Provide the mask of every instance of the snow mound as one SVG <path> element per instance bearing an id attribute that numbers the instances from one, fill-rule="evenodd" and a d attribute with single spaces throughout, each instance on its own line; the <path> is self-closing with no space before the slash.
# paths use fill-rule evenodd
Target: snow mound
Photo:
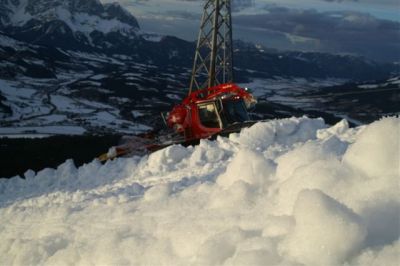
<path id="1" fill-rule="evenodd" d="M 378 123 L 375 123 L 368 127 L 365 131 L 361 133 L 356 143 L 351 146 L 343 159 L 347 163 L 358 170 L 363 171 L 366 175 L 375 177 L 391 175 L 398 175 L 400 168 L 399 164 L 400 162 L 399 154 L 400 146 L 400 125 L 397 118 L 388 118 Z"/>
<path id="2" fill-rule="evenodd" d="M 400 229 L 399 162 L 400 118 L 385 118 L 363 127 L 349 128 L 345 120 L 330 128 L 322 120 L 303 117 L 261 122 L 227 138 L 219 138 L 215 141 L 202 140 L 197 147 L 172 146 L 145 157 L 122 158 L 102 164 L 96 161 L 78 168 L 69 160 L 56 169 L 45 169 L 37 173 L 28 170 L 24 178 L 0 179 L 0 261 L 6 265 L 42 265 L 87 264 L 104 265 L 124 264 L 137 265 L 266 265 L 397 265 L 400 259 L 399 246 Z"/>
<path id="3" fill-rule="evenodd" d="M 242 150 L 239 150 L 227 167 L 227 169 L 225 173 L 218 177 L 217 182 L 220 186 L 225 188 L 229 187 L 237 181 L 241 180 L 249 184 L 257 186 L 263 185 L 268 179 L 275 171 L 275 166 L 273 162 L 265 158 L 262 153 L 257 152 L 246 149 Z"/>
<path id="4" fill-rule="evenodd" d="M 283 243 L 283 247 L 288 249 L 288 253 L 298 261 L 307 265 L 338 265 L 351 255 L 360 250 L 362 244 L 366 237 L 366 231 L 361 219 L 352 211 L 343 205 L 328 196 L 319 190 L 303 190 L 299 195 L 294 208 L 295 227 L 293 232 L 289 234 L 287 240 Z"/>

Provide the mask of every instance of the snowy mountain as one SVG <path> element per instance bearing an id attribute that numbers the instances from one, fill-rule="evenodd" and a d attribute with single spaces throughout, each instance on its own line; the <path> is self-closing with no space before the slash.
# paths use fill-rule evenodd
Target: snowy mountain
<path id="1" fill-rule="evenodd" d="M 172 104 L 183 98 L 186 93 L 192 66 L 195 44 L 170 36 L 155 36 L 140 31 L 136 18 L 117 4 L 103 4 L 96 0 L 47 1 L 43 0 L 0 0 L 0 134 L 14 136 L 32 134 L 50 135 L 63 133 L 72 134 L 121 134 L 141 132 L 162 124 L 160 112 L 169 111 Z M 259 118 L 284 117 L 307 114 L 311 116 L 321 116 L 331 123 L 341 119 L 331 112 L 305 110 L 303 105 L 284 104 L 281 100 L 321 87 L 338 85 L 351 81 L 384 79 L 393 76 L 398 66 L 388 64 L 382 65 L 357 57 L 316 53 L 286 52 L 271 50 L 261 46 L 237 40 L 234 44 L 235 70 L 235 81 L 255 89 L 260 100 L 256 111 Z M 253 1 L 242 1 L 241 5 L 249 5 Z"/>
<path id="2" fill-rule="evenodd" d="M 386 118 L 363 127 L 349 128 L 345 119 L 331 128 L 320 119 L 291 118 L 260 123 L 227 138 L 219 138 L 215 141 L 202 140 L 199 146 L 191 147 L 173 146 L 144 157 L 122 158 L 103 164 L 95 161 L 78 168 L 69 160 L 55 169 L 45 169 L 39 172 L 27 171 L 24 178 L 0 179 L 0 260 L 6 265 L 59 265 L 68 264 L 91 265 L 266 265 L 376 265 L 397 266 L 399 259 L 399 213 L 400 209 L 399 178 L 399 146 L 400 118 Z"/>
<path id="3" fill-rule="evenodd" d="M 8 35 L 0 34 L 0 125 L 0 134 L 17 136 L 37 133 L 42 135 L 57 134 L 134 134 L 162 124 L 161 111 L 169 111 L 172 106 L 186 95 L 194 46 L 190 43 L 171 37 L 165 37 L 156 42 L 144 40 L 136 41 L 136 47 L 130 47 L 131 53 L 121 50 L 101 53 L 94 49 L 86 51 L 32 44 L 17 40 Z M 236 80 L 255 91 L 260 103 L 255 111 L 260 118 L 286 117 L 296 115 L 322 116 L 331 123 L 341 119 L 342 114 L 351 117 L 355 115 L 337 105 L 331 105 L 341 109 L 341 116 L 335 118 L 335 109 L 327 114 L 322 107 L 310 106 L 301 102 L 311 100 L 305 98 L 307 93 L 322 88 L 346 83 L 352 75 L 361 79 L 386 76 L 390 75 L 392 68 L 349 57 L 307 53 L 286 53 L 267 50 L 239 43 L 235 51 L 236 65 Z M 386 113 L 380 109 L 369 110 L 369 117 L 360 120 L 364 122 Z M 389 104 L 394 101 L 393 92 L 383 99 Z M 337 64 L 343 67 L 338 70 L 332 69 L 331 64 Z"/>
<path id="4" fill-rule="evenodd" d="M 135 39 L 140 26 L 134 16 L 117 3 L 109 4 L 102 4 L 97 0 L 56 0 L 52 1 L 40 0 L 2 0 L 0 3 L 0 29 L 21 40 L 49 45 L 77 47 L 90 45 L 100 47 L 107 44 L 106 40 L 110 38 L 118 38 L 118 36 L 128 39 Z"/>

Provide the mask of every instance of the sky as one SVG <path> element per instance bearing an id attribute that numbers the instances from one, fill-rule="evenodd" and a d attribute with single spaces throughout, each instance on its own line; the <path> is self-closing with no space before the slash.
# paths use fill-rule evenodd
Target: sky
<path id="1" fill-rule="evenodd" d="M 378 61 L 399 61 L 400 55 L 400 0 L 260 0 L 232 0 L 234 8 L 233 14 L 233 38 L 264 45 L 268 48 L 273 48 L 283 50 L 311 51 L 358 55 Z M 193 42 L 197 37 L 204 0 L 118 0 L 120 4 L 130 11 L 138 20 L 143 31 L 167 35 L 173 35 Z M 104 3 L 113 2 L 117 0 L 101 0 Z"/>

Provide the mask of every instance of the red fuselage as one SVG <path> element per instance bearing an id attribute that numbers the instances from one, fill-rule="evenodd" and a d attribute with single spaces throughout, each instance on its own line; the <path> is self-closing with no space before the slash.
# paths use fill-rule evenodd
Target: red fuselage
<path id="1" fill-rule="evenodd" d="M 194 92 L 184 99 L 181 104 L 175 106 L 169 114 L 167 118 L 167 125 L 175 131 L 184 135 L 186 140 L 206 138 L 218 133 L 231 124 L 243 122 L 249 120 L 247 110 L 251 106 L 256 102 L 253 96 L 247 91 L 232 83 L 227 83 Z"/>

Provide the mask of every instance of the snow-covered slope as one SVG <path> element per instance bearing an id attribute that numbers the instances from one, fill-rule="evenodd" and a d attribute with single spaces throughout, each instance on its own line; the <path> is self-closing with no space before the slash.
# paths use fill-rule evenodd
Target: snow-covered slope
<path id="1" fill-rule="evenodd" d="M 87 47 L 92 47 L 103 48 L 112 46 L 111 43 L 128 42 L 137 38 L 137 34 L 139 30 L 139 25 L 135 17 L 117 3 L 109 4 L 103 4 L 96 0 L 55 0 L 51 1 L 43 0 L 4 0 L 0 2 L 0 29 L 10 35 L 20 40 L 27 41 L 30 43 L 43 44 L 60 47 L 66 47 L 78 49 L 90 49 Z"/>
<path id="2" fill-rule="evenodd" d="M 131 54 L 117 49 L 112 53 L 64 49 L 40 45 L 33 45 L 0 33 L 0 78 L 0 135 L 25 136 L 36 132 L 42 134 L 58 134 L 62 132 L 66 134 L 86 133 L 107 134 L 123 133 L 134 134 L 163 124 L 160 113 L 170 111 L 172 105 L 180 101 L 187 93 L 187 84 L 191 70 L 193 47 L 189 44 L 172 37 L 155 42 L 142 40 Z M 324 87 L 344 84 L 348 79 L 339 73 L 325 72 L 321 75 L 313 71 L 314 67 L 302 64 L 304 60 L 297 61 L 288 55 L 279 60 L 279 54 L 266 55 L 254 50 L 245 49 L 244 54 L 235 54 L 243 59 L 247 54 L 264 56 L 264 60 L 253 66 L 238 64 L 237 82 L 248 81 L 240 84 L 251 89 L 260 101 L 255 111 L 260 119 L 307 115 L 325 118 L 328 123 L 334 123 L 342 118 L 334 118 L 339 114 L 364 123 L 372 121 L 385 115 L 398 113 L 398 83 L 391 91 L 385 90 L 369 97 L 368 91 L 357 87 L 349 89 L 362 91 L 362 101 L 355 102 L 354 95 L 350 95 L 340 102 L 334 101 L 328 108 L 320 104 L 336 99 L 337 92 L 344 92 L 339 88 L 333 88 L 327 94 Z M 329 55 L 326 64 L 348 65 L 347 59 L 338 57 L 334 61 Z M 379 65 L 370 68 L 365 64 L 363 77 L 372 77 Z M 307 72 L 286 72 L 287 66 L 304 70 L 310 68 Z M 309 76 L 309 72 L 318 74 Z M 361 118 L 355 116 L 362 114 Z M 273 68 L 274 72 L 268 73 Z"/>
<path id="3" fill-rule="evenodd" d="M 195 147 L 172 146 L 145 157 L 118 159 L 102 165 L 96 161 L 78 168 L 68 161 L 56 169 L 46 169 L 36 174 L 30 171 L 25 174 L 25 180 L 16 177 L 9 180 L 0 180 L 0 259 L 5 265 L 62 265 L 66 264 L 97 265 L 296 265 L 398 265 L 400 227 L 399 164 L 400 118 L 386 118 L 366 126 L 350 129 L 345 120 L 330 128 L 321 119 L 292 118 L 260 123 L 228 138 L 220 138 L 213 142 L 205 140 Z"/>
<path id="4" fill-rule="evenodd" d="M 295 78 L 287 79 L 276 77 L 273 79 L 254 79 L 248 83 L 240 84 L 244 87 L 251 88 L 252 91 L 259 99 L 300 109 L 304 112 L 312 112 L 313 110 L 343 118 L 356 125 L 360 125 L 364 123 L 370 123 L 382 117 L 389 116 L 394 116 L 400 114 L 400 77 L 396 76 L 388 79 L 356 83 L 340 79 L 324 79 L 326 80 Z"/>

